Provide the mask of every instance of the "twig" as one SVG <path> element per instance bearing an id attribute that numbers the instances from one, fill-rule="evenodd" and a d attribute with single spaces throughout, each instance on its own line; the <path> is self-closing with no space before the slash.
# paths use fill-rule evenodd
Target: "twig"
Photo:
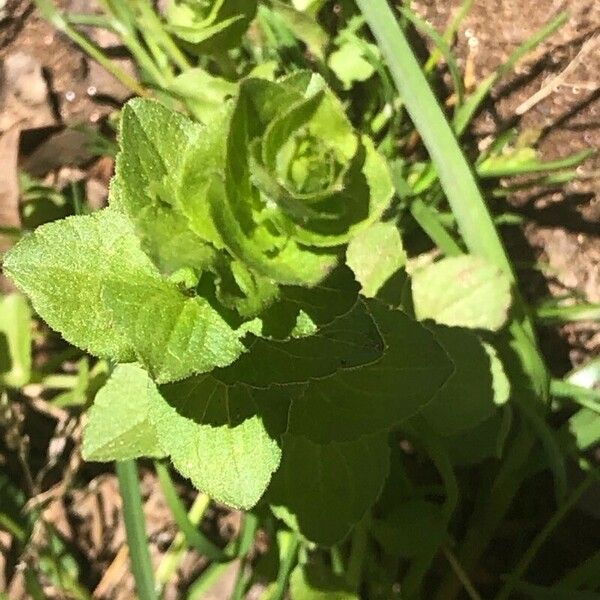
<path id="1" fill-rule="evenodd" d="M 518 106 L 514 112 L 518 115 L 522 115 L 528 111 L 555 91 L 560 85 L 577 87 L 577 84 L 569 84 L 566 80 L 581 63 L 583 59 L 600 45 L 600 35 L 596 35 L 585 42 L 578 53 L 562 72 L 553 77 L 543 85 L 541 89 Z M 595 89 L 600 85 L 597 82 Z M 587 87 L 590 82 L 585 82 Z"/>
<path id="2" fill-rule="evenodd" d="M 442 552 L 459 580 L 462 584 L 467 594 L 471 600 L 481 600 L 481 597 L 477 591 L 460 563 L 456 557 L 445 544 L 441 546 Z"/>

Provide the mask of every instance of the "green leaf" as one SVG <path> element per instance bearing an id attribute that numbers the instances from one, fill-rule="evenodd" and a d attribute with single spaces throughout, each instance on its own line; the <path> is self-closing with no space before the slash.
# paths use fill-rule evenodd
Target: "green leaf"
<path id="1" fill-rule="evenodd" d="M 186 70 L 177 76 L 169 86 L 169 91 L 183 100 L 195 118 L 204 123 L 208 124 L 213 115 L 220 110 L 227 99 L 234 96 L 237 92 L 237 84 L 212 75 L 200 67 L 195 67 Z"/>
<path id="2" fill-rule="evenodd" d="M 92 407 L 88 413 L 84 434 L 82 454 L 86 461 L 101 461 L 126 460 L 141 457 L 162 457 L 167 455 L 167 450 L 162 446 L 160 432 L 157 426 L 160 422 L 158 415 L 164 402 L 155 385 L 142 367 L 132 364 L 118 366 L 103 388 L 97 394 Z"/>
<path id="3" fill-rule="evenodd" d="M 454 369 L 451 360 L 430 330 L 398 310 L 391 310 L 377 301 L 370 301 L 367 305 L 384 341 L 384 354 L 378 361 L 360 368 L 340 372 L 324 379 L 310 382 L 301 398 L 293 402 L 290 414 L 290 432 L 296 435 L 303 435 L 316 442 L 342 441 L 355 439 L 365 434 L 387 431 L 415 414 L 429 402 L 446 382 Z"/>
<path id="4" fill-rule="evenodd" d="M 198 148 L 206 137 L 204 129 L 181 114 L 168 109 L 158 102 L 150 100 L 134 99 L 125 105 L 122 112 L 120 134 L 120 152 L 117 158 L 115 176 L 111 184 L 110 195 L 110 204 L 127 214 L 131 218 L 144 249 L 163 273 L 170 274 L 183 267 L 201 270 L 214 260 L 214 249 L 191 228 L 187 218 L 180 208 L 179 195 L 184 192 L 183 178 L 187 155 Z"/>
<path id="5" fill-rule="evenodd" d="M 35 310 L 54 329 L 60 332 L 67 341 L 96 355 L 120 362 L 140 361 L 158 381 L 165 382 L 183 378 L 195 372 L 206 372 L 234 361 L 245 350 L 238 337 L 243 333 L 234 331 L 204 298 L 188 296 L 175 284 L 163 279 L 143 252 L 127 218 L 110 208 L 88 216 L 77 216 L 43 226 L 17 244 L 5 257 L 4 270 L 31 299 Z"/>
<path id="6" fill-rule="evenodd" d="M 268 338 L 283 339 L 313 335 L 320 328 L 329 324 L 337 318 L 347 314 L 356 304 L 360 287 L 356 281 L 351 270 L 342 264 L 319 284 L 311 288 L 299 286 L 286 286 L 281 288 L 279 301 L 261 314 L 261 319 L 263 323 L 261 335 Z"/>
<path id="7" fill-rule="evenodd" d="M 355 274 L 362 287 L 362 294 L 368 297 L 375 297 L 377 293 L 391 277 L 396 272 L 405 265 L 407 258 L 399 231 L 394 221 L 386 222 L 379 222 L 364 230 L 351 240 L 346 251 L 346 262 Z"/>
<path id="8" fill-rule="evenodd" d="M 444 258 L 435 263 L 416 271 L 413 275 L 413 294 L 416 314 L 419 319 L 432 319 L 438 323 L 451 326 L 495 330 L 500 329 L 506 321 L 511 302 L 510 280 L 499 268 L 481 258 L 469 255 Z"/>
<path id="9" fill-rule="evenodd" d="M 455 366 L 455 371 L 445 384 L 422 410 L 421 414 L 438 435 L 451 436 L 475 427 L 490 417 L 496 412 L 499 406 L 508 400 L 509 384 L 500 362 L 492 348 L 482 343 L 476 335 L 469 330 L 442 326 L 431 326 L 436 338 L 451 358 Z"/>
<path id="10" fill-rule="evenodd" d="M 282 459 L 281 465 L 270 486 L 267 498 L 276 516 L 284 519 L 287 525 L 297 530 L 308 539 L 321 545 L 332 545 L 344 537 L 378 498 L 389 470 L 389 449 L 386 434 L 378 434 L 362 437 L 353 441 L 324 444 L 315 443 L 301 436 L 285 434 L 283 438 Z"/>
<path id="11" fill-rule="evenodd" d="M 22 295 L 14 293 L 0 298 L 0 382 L 8 387 L 20 388 L 29 382 L 31 377 L 31 312 L 28 301 Z"/>
<path id="12" fill-rule="evenodd" d="M 188 43 L 188 50 L 195 53 L 220 53 L 227 49 L 239 44 L 241 38 L 255 14 L 258 0 L 210 0 L 206 2 L 199 2 L 192 0 L 179 0 L 169 4 L 166 12 L 167 28 L 178 37 Z"/>
<path id="13" fill-rule="evenodd" d="M 320 564 L 297 565 L 290 578 L 290 594 L 291 600 L 358 600 L 358 596 L 351 588 L 343 577 L 335 574 L 328 568 Z"/>
<path id="14" fill-rule="evenodd" d="M 342 83 L 345 90 L 350 90 L 355 82 L 364 82 L 371 78 L 375 72 L 375 68 L 371 62 L 364 57 L 364 48 L 363 44 L 366 44 L 372 54 L 378 57 L 380 53 L 376 45 L 369 44 L 352 36 L 342 41 L 337 50 L 331 53 L 328 59 L 328 65 Z"/>
<path id="15" fill-rule="evenodd" d="M 209 376 L 199 376 L 181 382 L 161 387 L 161 393 L 170 406 L 170 417 L 160 422 L 161 436 L 175 467 L 197 487 L 214 499 L 235 507 L 248 509 L 256 504 L 266 489 L 273 473 L 279 465 L 281 454 L 279 437 L 285 429 L 289 403 L 300 388 L 273 388 L 259 392 L 243 385 L 228 386 Z"/>
<path id="16" fill-rule="evenodd" d="M 136 365 L 118 365 L 106 386 L 98 394 L 90 413 L 84 439 L 84 455 L 87 460 L 107 461 L 148 456 L 169 456 L 180 473 L 212 498 L 236 507 L 251 508 L 259 500 L 279 463 L 281 453 L 279 439 L 286 426 L 289 403 L 301 388 L 275 388 L 258 392 L 244 386 L 226 386 L 207 374 L 157 388 L 145 370 Z"/>
<path id="17" fill-rule="evenodd" d="M 360 137 L 354 132 L 342 106 L 320 77 L 301 72 L 275 83 L 257 79 L 247 79 L 242 82 L 229 127 L 227 166 L 224 178 L 215 177 L 208 194 L 212 218 L 225 246 L 230 253 L 253 270 L 282 284 L 313 286 L 325 278 L 338 261 L 337 247 L 346 243 L 361 230 L 377 220 L 390 202 L 393 191 L 387 165 L 368 138 Z"/>
<path id="18" fill-rule="evenodd" d="M 371 525 L 371 530 L 373 535 L 391 556 L 415 557 L 421 555 L 425 555 L 442 543 L 447 536 L 446 527 L 446 520 L 439 505 L 425 500 L 417 499 L 411 499 L 398 504 L 391 513 L 380 519 L 375 519 Z"/>
<path id="19" fill-rule="evenodd" d="M 238 382 L 258 387 L 267 387 L 274 384 L 302 383 L 331 375 L 339 370 L 350 369 L 377 361 L 382 355 L 383 343 L 376 325 L 362 303 L 358 302 L 353 310 L 330 323 L 311 336 L 294 339 L 286 342 L 257 338 L 249 344 L 249 352 L 228 368 L 215 373 L 216 377 L 230 384 Z"/>
<path id="20" fill-rule="evenodd" d="M 324 51 L 329 41 L 327 33 L 319 24 L 316 19 L 307 13 L 299 11 L 294 7 L 279 0 L 273 0 L 272 5 L 273 11 L 281 17 L 295 36 L 305 44 L 310 52 L 320 59 L 324 58 Z"/>
<path id="21" fill-rule="evenodd" d="M 504 406 L 501 410 L 496 412 L 490 417 L 475 427 L 455 435 L 442 438 L 443 444 L 446 448 L 452 462 L 457 465 L 471 465 L 481 463 L 488 458 L 501 458 L 512 424 L 512 411 L 510 406 Z"/>

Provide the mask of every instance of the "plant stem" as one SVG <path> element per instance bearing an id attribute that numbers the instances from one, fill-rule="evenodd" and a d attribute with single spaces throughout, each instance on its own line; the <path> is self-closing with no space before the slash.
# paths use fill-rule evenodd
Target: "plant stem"
<path id="1" fill-rule="evenodd" d="M 86 53 L 103 67 L 126 87 L 139 96 L 149 96 L 148 91 L 132 76 L 112 61 L 94 44 L 85 36 L 81 34 L 67 22 L 65 18 L 54 6 L 51 0 L 34 0 L 34 1 L 42 16 L 52 23 L 57 29 L 66 35 Z"/>
<path id="2" fill-rule="evenodd" d="M 185 508 L 178 495 L 167 466 L 156 460 L 155 465 L 156 472 L 164 495 L 168 505 L 178 526 L 187 539 L 188 543 L 192 546 L 201 554 L 212 560 L 221 561 L 227 558 L 222 550 L 217 547 L 205 537 L 189 519 Z M 206 496 L 204 501 L 208 502 L 211 500 Z"/>
<path id="3" fill-rule="evenodd" d="M 442 552 L 451 566 L 457 577 L 461 582 L 467 594 L 471 600 L 481 600 L 481 597 L 470 580 L 467 574 L 462 567 L 462 566 L 456 557 L 448 547 L 444 543 L 441 547 Z"/>
<path id="4" fill-rule="evenodd" d="M 578 404 L 597 413 L 600 413 L 600 390 L 590 389 L 562 380 L 552 380 L 550 389 L 553 396 L 558 397 L 566 397 Z"/>
<path id="5" fill-rule="evenodd" d="M 179 531 L 176 535 L 159 566 L 156 572 L 156 578 L 157 582 L 161 587 L 167 584 L 178 568 L 188 547 L 188 542 L 184 532 Z M 192 524 L 197 526 L 201 521 L 210 502 L 209 497 L 204 494 L 198 493 L 192 505 L 188 514 L 188 519 Z"/>
<path id="6" fill-rule="evenodd" d="M 285 550 L 285 555 L 280 565 L 275 589 L 269 597 L 269 600 L 284 600 L 286 590 L 291 572 L 297 557 L 300 543 L 300 536 L 295 532 L 290 532 Z"/>
<path id="7" fill-rule="evenodd" d="M 520 487 L 526 472 L 530 454 L 536 441 L 524 423 L 521 428 L 507 454 L 489 492 L 482 498 L 475 509 L 464 541 L 461 546 L 458 558 L 465 572 L 469 574 L 486 548 L 494 532 L 502 521 L 511 503 L 514 496 Z M 462 583 L 453 571 L 442 583 L 436 595 L 437 600 L 450 600 L 456 597 L 460 590 Z"/>
<path id="8" fill-rule="evenodd" d="M 514 586 L 526 573 L 528 568 L 534 559 L 537 553 L 546 541 L 550 535 L 566 515 L 575 505 L 591 484 L 595 481 L 596 477 L 594 473 L 589 473 L 576 489 L 575 488 L 569 497 L 557 510 L 541 531 L 537 535 L 505 583 L 503 587 L 496 597 L 496 600 L 508 600 L 511 596 Z"/>
<path id="9" fill-rule="evenodd" d="M 370 515 L 367 513 L 355 527 L 352 537 L 352 543 L 350 555 L 346 572 L 346 579 L 348 583 L 354 590 L 358 590 L 361 583 L 365 557 L 368 545 L 368 539 Z"/>
<path id="10" fill-rule="evenodd" d="M 141 600 L 157 600 L 152 566 L 148 547 L 137 468 L 135 460 L 116 462 L 116 468 L 123 505 L 123 511 L 131 564 L 138 595 Z"/>

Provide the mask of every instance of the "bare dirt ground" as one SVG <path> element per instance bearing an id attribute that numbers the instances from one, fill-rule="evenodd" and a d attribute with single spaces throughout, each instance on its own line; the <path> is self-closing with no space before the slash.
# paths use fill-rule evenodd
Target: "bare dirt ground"
<path id="1" fill-rule="evenodd" d="M 540 147 L 545 159 L 554 159 L 590 147 L 600 149 L 600 44 L 582 53 L 588 43 L 600 39 L 600 3 L 596 0 L 476 0 L 472 12 L 460 28 L 457 44 L 460 61 L 467 74 L 467 84 L 473 87 L 509 56 L 510 52 L 560 10 L 567 8 L 571 15 L 568 24 L 518 67 L 512 78 L 501 83 L 470 133 L 480 145 L 498 132 L 514 125 L 540 136 Z M 111 160 L 91 160 L 79 140 L 56 138 L 65 126 L 79 122 L 94 126 L 127 96 L 124 89 L 40 17 L 27 0 L 7 0 L 0 17 L 0 164 L 12 166 L 14 174 L 3 169 L 0 193 L 15 201 L 8 181 L 16 177 L 16 160 L 51 183 L 75 178 L 86 181 L 88 191 L 100 206 L 104 200 L 112 166 Z M 524 225 L 515 228 L 506 236 L 530 299 L 573 292 L 591 302 L 600 302 L 600 156 L 595 156 L 579 169 L 588 179 L 571 184 L 567 188 L 511 197 L 500 208 L 523 215 Z M 46 519 L 54 524 L 90 566 L 82 582 L 94 591 L 94 598 L 131 599 L 132 583 L 128 570 L 116 480 L 111 472 L 99 472 L 78 463 L 75 455 L 72 479 L 80 482 L 66 493 L 60 488 L 44 502 Z M 558 337 L 554 328 L 541 332 L 544 350 L 557 370 L 565 371 L 600 351 L 600 323 L 583 322 L 562 327 Z M 144 473 L 145 508 L 153 558 L 156 562 L 172 540 L 176 529 L 151 470 Z M 412 6 L 439 29 L 443 28 L 460 2 L 456 0 L 420 0 Z M 216 512 L 211 523 L 227 538 L 235 530 L 239 515 Z M 12 564 L 13 579 L 0 582 L 0 590 L 7 589 L 11 600 L 23 598 L 22 578 Z M 179 571 L 179 582 L 187 581 L 202 568 L 202 558 L 190 554 Z M 17 126 L 22 132 L 18 157 L 5 150 L 7 132 Z M 518 109 L 547 85 L 551 92 L 519 116 Z M 167 591 L 165 598 L 178 598 L 177 581 Z M 0 557 L 0 574 L 14 557 Z M 558 87 L 553 79 L 567 69 L 567 76 Z M 68 2 L 80 12 L 87 2 Z M 101 45 L 112 46 L 115 41 L 107 38 L 97 40 Z M 217 590 L 213 598 L 226 597 Z M 110 51 L 119 56 L 118 46 Z"/>

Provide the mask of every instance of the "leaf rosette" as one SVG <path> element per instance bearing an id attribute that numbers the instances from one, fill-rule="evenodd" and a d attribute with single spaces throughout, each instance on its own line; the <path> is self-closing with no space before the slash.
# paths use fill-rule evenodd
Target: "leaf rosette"
<path id="1" fill-rule="evenodd" d="M 389 204 L 393 191 L 387 166 L 370 139 L 355 132 L 340 103 L 320 77 L 303 72 L 276 82 L 251 77 L 241 82 L 237 96 L 229 101 L 202 127 L 152 101 L 134 100 L 124 108 L 122 125 L 122 150 L 112 191 L 112 203 L 127 212 L 134 223 L 147 253 L 164 274 L 191 282 L 214 288 L 219 303 L 247 318 L 257 315 L 280 297 L 280 286 L 291 285 L 312 287 L 323 281 L 339 262 L 343 247 L 359 232 L 377 220 Z M 165 134 L 174 139 L 169 155 L 162 151 Z M 146 179 L 139 181 L 140 172 Z"/>

